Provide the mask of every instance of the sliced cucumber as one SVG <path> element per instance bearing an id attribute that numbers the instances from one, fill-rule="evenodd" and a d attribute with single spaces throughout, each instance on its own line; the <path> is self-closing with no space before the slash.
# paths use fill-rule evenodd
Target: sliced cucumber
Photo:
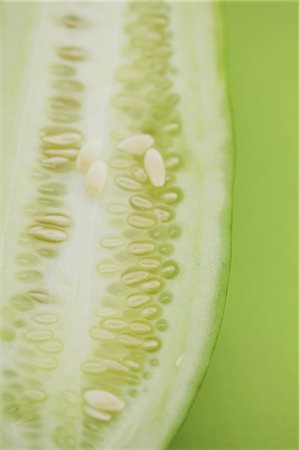
<path id="1" fill-rule="evenodd" d="M 7 3 L 3 5 L 4 66 L 3 119 L 4 126 L 3 179 L 3 293 L 1 330 L 2 342 L 2 432 L 4 449 L 159 449 L 165 447 L 182 421 L 206 369 L 220 324 L 229 268 L 230 229 L 231 142 L 219 42 L 218 12 L 212 3 L 119 2 L 115 3 Z"/>

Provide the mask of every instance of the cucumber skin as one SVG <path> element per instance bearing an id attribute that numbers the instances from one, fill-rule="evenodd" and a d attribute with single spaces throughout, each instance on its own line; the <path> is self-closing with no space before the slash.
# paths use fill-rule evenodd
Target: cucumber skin
<path id="1" fill-rule="evenodd" d="M 180 432 L 188 420 L 188 415 L 196 401 L 197 395 L 201 388 L 207 374 L 219 336 L 221 332 L 221 327 L 224 317 L 227 297 L 228 293 L 232 259 L 233 241 L 233 202 L 234 188 L 236 169 L 236 157 L 235 124 L 231 96 L 229 87 L 227 66 L 228 50 L 226 46 L 226 31 L 223 21 L 223 5 L 219 2 L 214 2 L 213 5 L 216 23 L 218 55 L 219 55 L 219 77 L 225 80 L 226 98 L 226 118 L 230 132 L 230 141 L 227 147 L 228 168 L 227 169 L 227 183 L 230 187 L 226 212 L 223 217 L 223 229 L 225 233 L 223 238 L 224 246 L 223 267 L 218 286 L 218 294 L 215 300 L 216 307 L 214 321 L 214 331 L 210 338 L 210 347 L 207 351 L 204 367 L 199 367 L 197 372 L 194 377 L 195 383 L 189 394 L 189 400 L 187 401 L 185 409 L 181 411 L 181 417 L 172 428 L 172 433 L 159 450 L 175 450 L 172 444 L 175 438 Z"/>

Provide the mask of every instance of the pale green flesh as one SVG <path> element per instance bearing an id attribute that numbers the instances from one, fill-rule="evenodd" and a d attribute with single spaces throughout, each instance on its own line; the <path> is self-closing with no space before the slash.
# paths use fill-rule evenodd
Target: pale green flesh
<path id="1" fill-rule="evenodd" d="M 9 73 L 17 65 L 10 39 L 14 32 L 15 15 L 21 16 L 24 7 L 19 4 L 4 6 L 5 53 L 7 57 L 5 101 L 12 108 L 8 119 L 4 116 L 5 140 L 4 151 L 3 266 L 2 344 L 3 441 L 5 449 L 81 449 L 164 448 L 182 419 L 207 365 L 221 318 L 222 301 L 229 259 L 230 145 L 224 86 L 219 65 L 216 12 L 211 4 L 180 3 L 172 4 L 79 3 L 75 4 L 46 4 L 32 6 L 30 43 L 26 62 L 20 61 L 21 79 L 16 97 Z M 101 157 L 109 167 L 108 181 L 100 198 L 89 196 L 84 188 L 84 177 L 71 161 L 65 169 L 43 167 L 49 157 L 40 151 L 62 146 L 47 142 L 39 130 L 51 126 L 49 100 L 54 94 L 79 102 L 68 110 L 72 117 L 60 116 L 59 127 L 79 130 L 68 148 L 74 151 L 85 141 L 97 137 L 103 141 Z M 116 149 L 122 137 L 139 132 L 151 133 L 166 163 L 168 179 L 164 188 L 153 188 L 150 183 L 136 180 L 132 171 L 133 165 L 143 169 L 143 160 Z M 90 418 L 84 410 L 83 392 L 89 389 L 104 389 L 117 395 L 126 404 L 122 412 L 114 413 L 108 422 Z M 160 266 L 135 285 L 127 285 L 124 276 L 128 271 L 143 270 L 144 258 Z M 162 29 L 166 42 L 150 45 L 143 26 L 152 14 L 164 17 L 169 25 L 157 24 L 151 39 L 158 40 Z M 86 50 L 86 57 L 74 61 L 60 51 L 62 46 L 77 46 Z M 124 322 L 117 331 L 104 324 L 104 308 L 112 309 L 112 317 Z M 63 213 L 64 225 L 44 225 L 40 215 Z M 86 21 L 78 29 L 63 26 L 61 18 L 74 14 Z M 50 67 L 55 63 L 64 63 L 76 69 L 76 75 L 60 75 Z M 132 253 L 138 240 L 154 246 L 154 250 L 141 256 Z M 147 211 L 136 209 L 136 195 L 144 196 L 155 205 Z M 149 295 L 149 302 L 133 308 L 129 295 Z M 133 75 L 141 80 L 130 82 L 123 68 L 136 60 Z M 136 182 L 136 191 L 123 189 L 123 180 L 116 177 L 129 177 Z M 115 168 L 115 158 L 125 159 L 131 166 L 121 169 Z M 171 192 L 178 195 L 178 201 L 171 204 L 162 195 Z M 179 155 L 177 167 L 170 167 L 171 155 Z M 166 66 L 152 81 L 159 62 Z M 179 124 L 179 129 L 170 133 L 164 127 Z M 37 298 L 32 292 L 48 293 L 49 298 Z M 171 279 L 164 276 L 167 265 L 173 270 Z M 142 335 L 136 328 L 136 323 L 147 327 Z M 116 204 L 123 208 L 123 212 L 110 212 Z M 165 215 L 165 222 L 157 217 L 159 207 Z M 111 360 L 123 365 L 117 369 L 111 367 Z M 41 233 L 47 234 L 48 239 L 61 242 L 46 242 Z M 71 80 L 71 86 L 62 85 L 63 80 Z M 157 283 L 156 287 L 145 285 L 148 281 Z M 102 274 L 107 269 L 113 269 L 113 274 Z M 41 330 L 41 335 L 36 338 L 35 330 Z M 57 117 L 57 100 L 53 110 Z M 140 220 L 142 228 L 135 228 Z"/>

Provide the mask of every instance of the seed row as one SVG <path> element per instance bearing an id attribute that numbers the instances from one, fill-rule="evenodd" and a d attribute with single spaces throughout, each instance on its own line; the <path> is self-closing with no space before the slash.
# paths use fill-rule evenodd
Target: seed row
<path id="1" fill-rule="evenodd" d="M 175 108 L 179 98 L 171 92 L 171 49 L 167 18 L 164 13 L 165 3 L 131 3 L 129 7 L 132 21 L 127 27 L 128 45 L 124 50 L 127 64 L 116 71 L 116 78 L 123 88 L 112 100 L 112 107 L 120 111 L 119 120 L 124 127 L 112 130 L 111 139 L 116 142 L 115 151 L 109 162 L 109 176 L 113 177 L 116 186 L 122 192 L 121 201 L 107 205 L 111 218 L 111 231 L 117 215 L 120 219 L 116 232 L 103 238 L 100 244 L 109 256 L 97 264 L 98 275 L 107 280 L 107 298 L 100 298 L 93 327 L 89 332 L 93 340 L 91 353 L 81 365 L 85 392 L 104 392 L 117 397 L 122 402 L 119 410 L 109 411 L 102 409 L 96 411 L 86 402 L 85 440 L 90 442 L 90 448 L 101 428 L 101 424 L 111 420 L 123 411 L 130 400 L 142 392 L 142 381 L 152 377 L 152 369 L 160 362 L 153 356 L 163 345 L 163 334 L 171 324 L 163 317 L 168 304 L 174 299 L 170 291 L 172 279 L 178 276 L 180 270 L 176 261 L 168 258 L 175 252 L 175 241 L 182 233 L 181 227 L 175 223 L 176 209 L 183 196 L 181 189 L 176 186 L 175 172 L 182 168 L 182 158 L 176 151 L 181 122 Z M 147 15 L 148 7 L 152 12 Z"/>
<path id="2" fill-rule="evenodd" d="M 19 269 L 15 276 L 20 283 L 30 283 L 30 287 L 13 296 L 1 312 L 5 320 L 5 327 L 1 333 L 2 338 L 11 348 L 11 359 L 18 372 L 6 365 L 2 373 L 6 393 L 3 399 L 3 411 L 14 420 L 20 420 L 24 424 L 22 434 L 24 445 L 28 440 L 28 449 L 34 441 L 39 449 L 39 439 L 43 432 L 42 424 L 43 404 L 49 399 L 43 387 L 53 370 L 59 366 L 59 355 L 63 349 L 63 344 L 58 336 L 60 323 L 59 313 L 56 308 L 57 300 L 46 290 L 41 287 L 44 275 L 43 263 L 57 255 L 61 245 L 67 241 L 72 225 L 64 199 L 67 192 L 68 173 L 75 169 L 75 163 L 83 138 L 83 134 L 78 125 L 82 112 L 82 98 L 85 89 L 78 77 L 76 65 L 86 58 L 84 50 L 78 47 L 58 47 L 56 61 L 51 65 L 50 70 L 52 74 L 51 91 L 44 105 L 44 118 L 45 126 L 39 130 L 39 154 L 36 165 L 32 171 L 32 175 L 35 181 L 37 196 L 35 200 L 24 208 L 29 221 L 27 228 L 18 239 L 25 249 L 15 257 Z M 68 26 L 75 27 L 75 21 L 69 20 Z"/>

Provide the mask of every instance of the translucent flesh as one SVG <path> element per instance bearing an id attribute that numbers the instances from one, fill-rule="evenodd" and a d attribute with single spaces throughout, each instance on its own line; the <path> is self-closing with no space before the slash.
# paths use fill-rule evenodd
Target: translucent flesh
<path id="1" fill-rule="evenodd" d="M 5 4 L 3 25 L 5 34 L 6 74 L 18 66 L 23 76 L 17 85 L 20 95 L 13 96 L 13 81 L 6 76 L 4 99 L 10 113 L 5 123 L 3 237 L 2 372 L 1 376 L 3 439 L 5 449 L 79 449 L 163 448 L 181 421 L 207 365 L 220 321 L 229 257 L 230 144 L 224 85 L 219 63 L 216 13 L 210 3 L 138 3 L 32 4 L 28 29 L 20 27 L 31 43 L 23 61 L 17 60 L 12 39 L 25 7 L 20 4 Z M 99 198 L 90 196 L 85 187 L 85 174 L 76 169 L 75 157 L 83 143 L 94 139 L 102 140 L 101 158 L 108 166 L 108 178 Z M 144 155 L 121 150 L 117 147 L 127 137 L 142 134 L 151 135 L 165 163 L 167 180 L 162 187 L 153 186 L 144 168 Z M 107 392 L 100 398 L 118 398 L 121 410 L 95 408 L 86 402 L 88 391 Z"/>

